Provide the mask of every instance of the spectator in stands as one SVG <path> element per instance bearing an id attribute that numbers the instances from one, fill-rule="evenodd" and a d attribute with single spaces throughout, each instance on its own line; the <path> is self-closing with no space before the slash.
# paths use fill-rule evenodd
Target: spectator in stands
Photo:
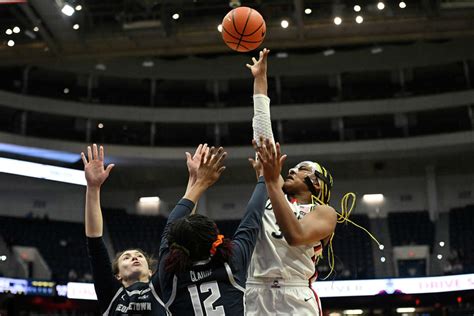
<path id="1" fill-rule="evenodd" d="M 157 273 L 153 273 L 153 260 L 145 253 L 139 249 L 129 249 L 117 254 L 112 265 L 102 237 L 103 233 L 103 222 L 100 201 L 100 191 L 102 185 L 108 177 L 114 165 L 110 164 L 104 169 L 104 148 L 95 144 L 88 147 L 87 154 L 81 153 L 87 184 L 85 212 L 85 230 L 95 289 L 102 315 L 152 315 L 166 315 L 164 305 L 159 296 L 159 282 Z"/>

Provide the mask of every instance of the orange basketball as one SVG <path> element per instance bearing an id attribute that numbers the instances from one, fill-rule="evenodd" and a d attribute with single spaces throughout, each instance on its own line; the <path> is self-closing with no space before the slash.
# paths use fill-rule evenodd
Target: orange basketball
<path id="1" fill-rule="evenodd" d="M 265 38 L 266 30 L 266 25 L 264 20 L 260 13 L 253 9 L 248 7 L 239 7 L 230 11 L 224 18 L 222 22 L 222 37 L 225 43 L 232 49 L 239 52 L 247 52 L 258 48 Z"/>

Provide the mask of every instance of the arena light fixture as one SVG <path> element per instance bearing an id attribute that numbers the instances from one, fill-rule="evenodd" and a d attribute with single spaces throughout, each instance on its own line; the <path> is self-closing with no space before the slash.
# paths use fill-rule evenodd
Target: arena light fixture
<path id="1" fill-rule="evenodd" d="M 67 16 L 71 16 L 75 13 L 75 9 L 70 5 L 66 3 L 67 4 L 64 4 L 61 10 L 62 13 Z"/>
<path id="2" fill-rule="evenodd" d="M 328 49 L 324 51 L 323 50 L 323 55 L 327 57 L 335 54 L 335 50 L 333 49 Z"/>
<path id="3" fill-rule="evenodd" d="M 179 13 L 174 13 L 172 16 L 172 17 L 174 20 L 178 20 L 180 17 Z"/>
<path id="4" fill-rule="evenodd" d="M 285 29 L 288 28 L 289 24 L 288 20 L 282 20 L 281 23 L 281 27 Z"/>
<path id="5" fill-rule="evenodd" d="M 9 40 L 7 43 L 7 44 L 9 47 L 13 47 L 15 44 L 16 43 L 12 40 Z"/>
<path id="6" fill-rule="evenodd" d="M 17 34 L 20 33 L 21 29 L 17 26 L 16 25 L 13 29 L 13 33 Z"/>
<path id="7" fill-rule="evenodd" d="M 76 11 L 81 11 L 82 10 L 82 6 L 81 5 L 77 5 L 75 8 Z"/>
<path id="8" fill-rule="evenodd" d="M 371 53 L 374 54 L 378 54 L 383 52 L 383 48 L 379 46 L 375 46 L 377 47 L 373 47 L 371 50 Z"/>
<path id="9" fill-rule="evenodd" d="M 217 26 L 217 30 L 220 32 L 222 32 L 223 26 L 222 28 L 222 24 L 220 24 Z"/>
<path id="10" fill-rule="evenodd" d="M 438 260 L 442 260 L 443 256 L 442 254 L 438 254 L 437 257 Z"/>
<path id="11" fill-rule="evenodd" d="M 356 12 L 360 12 L 361 10 L 361 6 L 359 5 L 355 5 L 353 8 L 354 11 Z"/>
<path id="12" fill-rule="evenodd" d="M 385 8 L 385 4 L 382 2 L 378 2 L 377 5 L 377 7 L 379 10 L 383 10 Z"/>
<path id="13" fill-rule="evenodd" d="M 445 246 L 445 242 L 444 241 L 440 241 L 439 244 L 440 247 L 444 247 Z"/>
<path id="14" fill-rule="evenodd" d="M 8 35 L 12 35 L 13 33 L 14 32 L 10 29 L 8 29 L 4 32 Z"/>
<path id="15" fill-rule="evenodd" d="M 407 5 L 406 4 L 404 1 L 402 1 L 399 3 L 399 7 L 402 9 L 406 8 Z"/>
<path id="16" fill-rule="evenodd" d="M 416 310 L 416 308 L 412 307 L 405 307 L 401 308 L 397 308 L 396 311 L 398 313 L 414 313 Z"/>
<path id="17" fill-rule="evenodd" d="M 375 204 L 380 203 L 384 201 L 384 195 L 382 194 L 364 194 L 362 198 L 364 202 L 365 202 L 369 204 Z"/>
<path id="18" fill-rule="evenodd" d="M 380 250 L 384 250 L 384 245 L 382 244 L 380 244 L 379 247 Z"/>
<path id="19" fill-rule="evenodd" d="M 84 171 L 49 165 L 18 160 L 6 158 L 0 158 L 0 173 L 4 173 L 41 179 L 60 182 L 86 186 L 86 182 L 84 174 Z"/>
<path id="20" fill-rule="evenodd" d="M 78 24 L 74 24 L 73 27 L 74 30 L 78 30 L 80 27 L 80 25 Z"/>
<path id="21" fill-rule="evenodd" d="M 158 203 L 160 202 L 160 198 L 158 196 L 155 196 L 151 197 L 140 197 L 139 202 L 142 203 Z"/>
<path id="22" fill-rule="evenodd" d="M 337 17 L 334 18 L 334 23 L 335 25 L 339 25 L 342 24 L 342 18 L 341 18 L 337 16 Z"/>
<path id="23" fill-rule="evenodd" d="M 362 16 L 361 17 L 360 15 L 356 17 L 355 20 L 357 24 L 359 24 L 363 23 L 363 19 L 364 20 Z"/>
<path id="24" fill-rule="evenodd" d="M 345 315 L 361 315 L 363 314 L 363 310 L 359 309 L 353 309 L 349 310 L 344 310 L 343 313 Z"/>
<path id="25" fill-rule="evenodd" d="M 312 13 L 312 9 L 310 8 L 306 8 L 304 12 L 305 12 L 306 15 L 308 15 Z"/>
<path id="26" fill-rule="evenodd" d="M 382 256 L 380 259 L 380 260 L 382 263 L 386 262 L 386 258 Z"/>
<path id="27" fill-rule="evenodd" d="M 104 124 L 103 123 L 99 123 L 97 127 L 100 129 L 104 128 Z"/>
<path id="28" fill-rule="evenodd" d="M 39 31 L 39 27 L 35 26 L 33 29 L 34 32 L 38 32 Z"/>

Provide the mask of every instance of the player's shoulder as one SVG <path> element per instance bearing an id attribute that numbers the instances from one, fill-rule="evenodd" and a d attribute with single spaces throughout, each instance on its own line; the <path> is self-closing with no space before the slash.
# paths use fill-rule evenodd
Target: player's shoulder
<path id="1" fill-rule="evenodd" d="M 311 213 L 313 217 L 314 216 L 320 218 L 323 216 L 323 217 L 337 221 L 337 213 L 335 209 L 329 205 L 316 205 Z"/>

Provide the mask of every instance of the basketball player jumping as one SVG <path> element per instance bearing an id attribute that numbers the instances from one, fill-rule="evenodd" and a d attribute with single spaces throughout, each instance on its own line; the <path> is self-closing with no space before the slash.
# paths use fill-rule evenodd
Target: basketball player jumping
<path id="1" fill-rule="evenodd" d="M 310 161 L 301 162 L 290 170 L 284 181 L 279 173 L 281 165 L 286 156 L 278 161 L 278 167 L 269 165 L 268 155 L 275 146 L 271 127 L 270 112 L 270 100 L 267 95 L 267 58 L 269 50 L 265 49 L 259 53 L 259 59 L 252 58 L 253 64 L 246 64 L 254 77 L 254 115 L 253 119 L 254 143 L 260 158 L 268 157 L 263 165 L 266 169 L 264 176 L 270 180 L 267 184 L 267 189 L 270 199 L 267 203 L 263 219 L 263 223 L 249 268 L 246 286 L 246 315 L 322 315 L 320 300 L 311 287 L 316 275 L 315 262 L 322 252 L 322 247 L 331 239 L 338 220 L 336 211 L 328 205 L 333 181 L 329 172 L 318 163 Z"/>

